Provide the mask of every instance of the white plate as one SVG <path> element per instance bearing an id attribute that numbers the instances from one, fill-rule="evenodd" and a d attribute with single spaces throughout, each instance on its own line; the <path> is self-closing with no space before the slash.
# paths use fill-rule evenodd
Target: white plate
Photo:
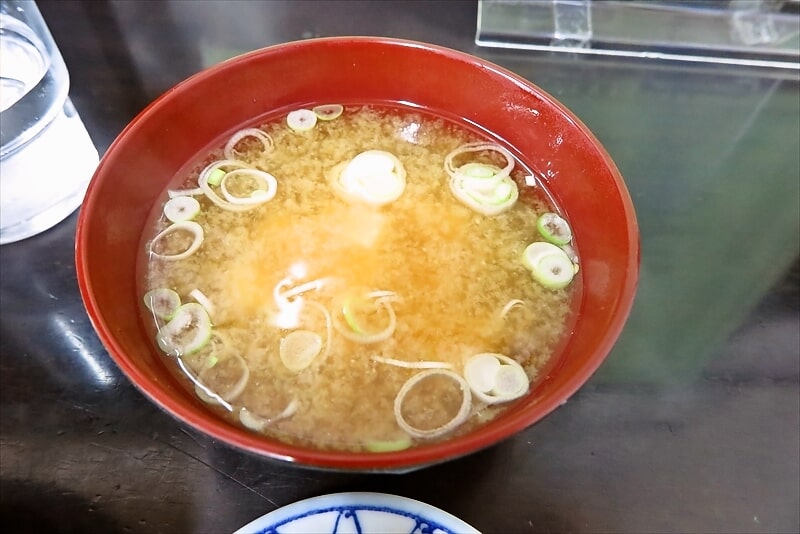
<path id="1" fill-rule="evenodd" d="M 255 520 L 236 531 L 234 534 L 386 534 L 392 533 L 415 534 L 481 534 L 478 530 L 450 514 L 430 505 L 411 499 L 387 494 L 362 492 L 331 494 L 299 501 L 273 511 Z"/>

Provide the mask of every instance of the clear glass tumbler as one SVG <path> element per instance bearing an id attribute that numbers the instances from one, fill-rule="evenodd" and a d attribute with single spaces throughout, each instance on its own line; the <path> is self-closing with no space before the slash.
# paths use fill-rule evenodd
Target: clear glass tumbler
<path id="1" fill-rule="evenodd" d="M 69 76 L 62 57 L 35 3 L 31 0 L 0 0 L 0 245 L 21 240 L 50 228 L 71 214 L 82 202 L 87 186 L 98 163 L 98 153 L 84 125 L 68 97 Z"/>

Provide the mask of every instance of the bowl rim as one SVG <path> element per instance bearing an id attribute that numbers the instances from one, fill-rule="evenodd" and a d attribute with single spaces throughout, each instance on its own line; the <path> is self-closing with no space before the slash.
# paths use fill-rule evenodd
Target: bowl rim
<path id="1" fill-rule="evenodd" d="M 348 470 L 387 471 L 412 470 L 464 456 L 494 445 L 514 435 L 546 417 L 584 385 L 605 360 L 624 327 L 631 310 L 638 283 L 640 262 L 640 236 L 632 200 L 619 170 L 605 148 L 584 123 L 562 103 L 534 83 L 511 71 L 492 62 L 465 52 L 415 40 L 370 36 L 324 37 L 279 43 L 242 54 L 206 68 L 180 82 L 155 99 L 133 118 L 110 145 L 101 160 L 86 192 L 84 207 L 80 210 L 76 228 L 75 257 L 78 286 L 88 315 L 96 333 L 111 357 L 138 390 L 173 418 L 233 447 L 258 456 L 282 460 L 309 467 Z M 629 250 L 624 287 L 618 297 L 612 320 L 592 354 L 584 360 L 577 372 L 572 374 L 545 398 L 534 401 L 537 410 L 513 414 L 478 432 L 473 432 L 444 441 L 394 452 L 376 454 L 321 450 L 294 446 L 256 434 L 247 434 L 219 418 L 213 420 L 185 407 L 173 399 L 171 394 L 145 373 L 138 369 L 117 341 L 112 327 L 104 321 L 93 288 L 87 265 L 87 228 L 96 204 L 94 192 L 106 168 L 127 137 L 142 126 L 149 116 L 170 103 L 180 93 L 206 79 L 258 57 L 294 49 L 363 43 L 373 46 L 395 46 L 419 49 L 485 69 L 544 100 L 572 123 L 597 151 L 611 175 L 619 193 L 625 217 Z"/>

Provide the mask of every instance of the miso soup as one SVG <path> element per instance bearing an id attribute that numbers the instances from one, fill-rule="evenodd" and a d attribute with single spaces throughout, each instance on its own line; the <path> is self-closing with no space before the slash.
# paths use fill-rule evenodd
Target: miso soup
<path id="1" fill-rule="evenodd" d="M 145 322 L 158 349 L 189 390 L 230 421 L 283 441 L 325 449 L 385 452 L 456 436 L 488 422 L 530 391 L 565 331 L 578 278 L 578 259 L 567 220 L 561 217 L 533 171 L 494 141 L 474 130 L 419 110 L 395 106 L 325 106 L 281 114 L 236 134 L 172 182 L 155 209 L 143 242 L 140 288 Z"/>

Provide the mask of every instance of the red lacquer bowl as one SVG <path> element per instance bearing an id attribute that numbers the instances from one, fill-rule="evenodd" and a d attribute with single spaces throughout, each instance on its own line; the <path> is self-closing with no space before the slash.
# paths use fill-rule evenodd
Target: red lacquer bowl
<path id="1" fill-rule="evenodd" d="M 177 419 L 237 449 L 308 466 L 350 470 L 407 470 L 455 458 L 494 444 L 538 422 L 572 395 L 601 364 L 619 335 L 631 307 L 638 279 L 639 237 L 633 206 L 621 175 L 596 138 L 570 111 L 536 86 L 503 68 L 460 52 L 421 43 L 381 38 L 332 38 L 294 42 L 259 50 L 230 60 L 195 75 L 158 98 L 129 124 L 105 154 L 88 189 L 77 226 L 76 259 L 79 286 L 86 308 L 101 341 L 124 373 L 148 398 Z M 225 139 L 225 135 L 274 110 L 330 102 L 397 102 L 420 106 L 437 114 L 484 128 L 541 174 L 545 184 L 567 216 L 580 247 L 582 287 L 575 302 L 577 319 L 546 378 L 499 418 L 472 433 L 443 442 L 402 451 L 382 454 L 329 452 L 291 446 L 236 427 L 218 418 L 174 378 L 143 328 L 136 284 L 136 264 L 146 219 L 168 183 L 182 167 Z"/>

